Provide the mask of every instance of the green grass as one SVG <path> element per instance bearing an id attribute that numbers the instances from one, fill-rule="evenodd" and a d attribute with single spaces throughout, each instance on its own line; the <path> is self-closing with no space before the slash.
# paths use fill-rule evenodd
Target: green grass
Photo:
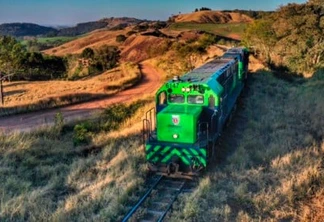
<path id="1" fill-rule="evenodd" d="M 61 42 L 62 44 L 76 39 L 79 37 L 72 37 L 62 36 L 58 36 L 56 37 L 46 37 L 38 38 L 37 41 L 41 43 L 46 43 L 57 42 Z"/>
<path id="2" fill-rule="evenodd" d="M 214 24 L 206 23 L 208 24 L 188 23 L 173 23 L 169 28 L 173 30 L 181 31 L 188 30 L 195 30 L 204 31 L 212 33 L 223 36 L 227 36 L 231 34 L 236 34 L 241 36 L 244 32 L 247 26 L 247 24 L 239 23 L 241 24 Z"/>
<path id="3" fill-rule="evenodd" d="M 62 36 L 58 36 L 56 37 L 41 37 L 37 38 L 37 42 L 40 43 L 46 43 L 51 44 L 55 43 L 55 44 L 59 42 L 60 44 L 64 44 L 65 43 L 76 39 L 80 37 L 74 37 Z M 27 40 L 24 40 L 20 42 L 22 43 L 20 44 L 27 45 Z"/>

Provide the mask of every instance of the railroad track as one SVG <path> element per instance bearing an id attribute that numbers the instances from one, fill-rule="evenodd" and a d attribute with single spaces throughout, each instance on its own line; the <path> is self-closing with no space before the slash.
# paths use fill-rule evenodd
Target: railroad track
<path id="1" fill-rule="evenodd" d="M 124 222 L 131 221 L 139 221 L 143 222 L 162 221 L 170 210 L 173 204 L 181 193 L 190 193 L 196 185 L 195 182 L 184 179 L 175 179 L 169 178 L 162 176 L 154 176 L 147 181 L 148 187 L 146 192 L 140 199 L 131 209 L 122 221 Z"/>

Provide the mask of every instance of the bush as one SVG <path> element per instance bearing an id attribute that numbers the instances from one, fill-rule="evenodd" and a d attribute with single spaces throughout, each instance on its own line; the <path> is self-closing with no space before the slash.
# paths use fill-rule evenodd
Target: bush
<path id="1" fill-rule="evenodd" d="M 116 37 L 116 42 L 120 42 L 118 43 L 123 42 L 128 38 L 124 35 L 119 35 L 117 36 Z"/>
<path id="2" fill-rule="evenodd" d="M 126 36 L 130 37 L 128 36 L 130 36 L 137 33 L 138 32 L 132 30 L 128 32 L 127 31 Z"/>
<path id="3" fill-rule="evenodd" d="M 75 125 L 73 132 L 73 144 L 76 146 L 83 144 L 88 144 L 89 142 L 89 131 L 91 128 L 90 124 L 87 122 L 86 122 L 79 124 Z"/>

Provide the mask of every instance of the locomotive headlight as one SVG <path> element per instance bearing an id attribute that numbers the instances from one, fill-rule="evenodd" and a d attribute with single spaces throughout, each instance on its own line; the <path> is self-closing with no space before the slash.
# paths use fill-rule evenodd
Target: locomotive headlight
<path id="1" fill-rule="evenodd" d="M 173 134 L 173 138 L 176 139 L 179 137 L 177 134 Z"/>
<path id="2" fill-rule="evenodd" d="M 185 92 L 187 90 L 184 88 L 182 88 L 182 92 Z"/>
<path id="3" fill-rule="evenodd" d="M 186 92 L 190 92 L 190 88 L 186 88 Z"/>

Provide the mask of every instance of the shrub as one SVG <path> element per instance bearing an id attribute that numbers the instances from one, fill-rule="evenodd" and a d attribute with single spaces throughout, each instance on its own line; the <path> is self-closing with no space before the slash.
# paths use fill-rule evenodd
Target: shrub
<path id="1" fill-rule="evenodd" d="M 116 42 L 120 42 L 118 43 L 123 42 L 128 38 L 124 35 L 119 35 L 117 36 L 116 37 Z"/>
<path id="2" fill-rule="evenodd" d="M 77 146 L 81 144 L 88 144 L 89 140 L 89 130 L 91 127 L 89 123 L 87 122 L 86 122 L 79 124 L 75 125 L 73 132 L 73 143 L 76 147 Z"/>

